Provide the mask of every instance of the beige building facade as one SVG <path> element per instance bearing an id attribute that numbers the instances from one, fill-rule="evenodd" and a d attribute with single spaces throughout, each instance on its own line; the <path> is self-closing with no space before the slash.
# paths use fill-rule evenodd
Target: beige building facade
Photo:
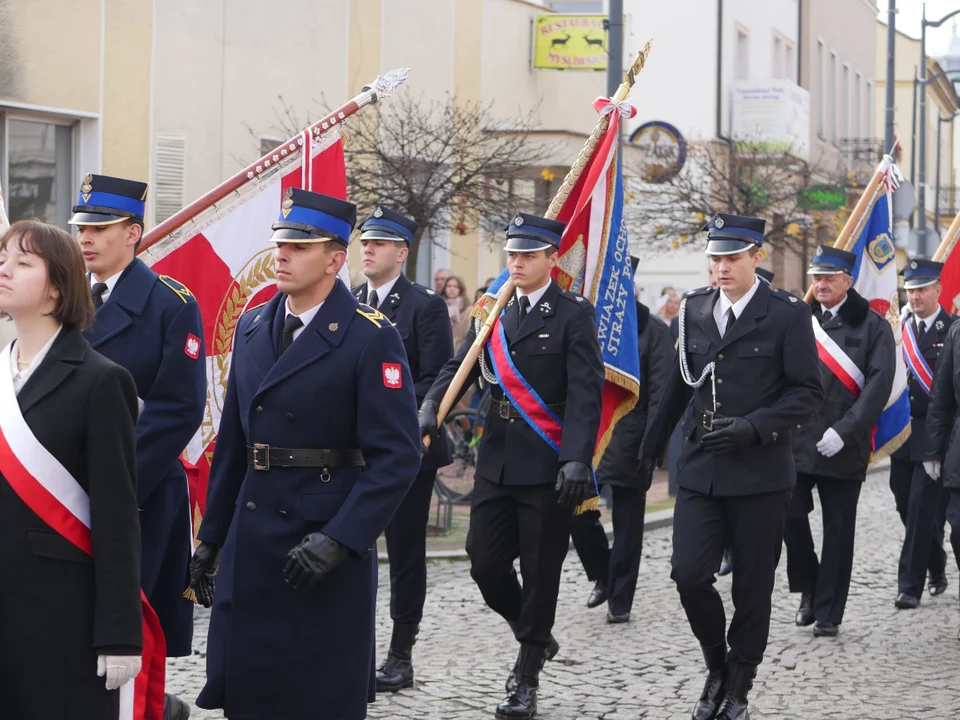
<path id="1" fill-rule="evenodd" d="M 539 174 L 545 167 L 556 175 L 555 189 L 597 120 L 591 102 L 605 91 L 605 72 L 534 71 L 531 60 L 534 16 L 554 12 L 546 3 L 511 0 L 279 0 L 266 6 L 259 0 L 35 0 L 0 4 L 0 176 L 11 220 L 35 215 L 64 226 L 85 172 L 112 174 L 150 181 L 147 224 L 156 224 L 258 158 L 262 147 L 286 138 L 289 125 L 319 118 L 326 104 L 337 107 L 382 73 L 403 66 L 411 69 L 404 89 L 427 102 L 453 96 L 457 102 L 489 104 L 497 117 L 515 118 L 535 109 L 543 141 L 554 150 L 516 191 L 532 203 L 551 191 Z M 420 255 L 421 279 L 440 266 L 462 275 L 471 291 L 504 266 L 499 242 L 474 231 L 464 235 L 440 233 L 431 252 Z M 281 121 L 286 107 L 293 112 Z"/>

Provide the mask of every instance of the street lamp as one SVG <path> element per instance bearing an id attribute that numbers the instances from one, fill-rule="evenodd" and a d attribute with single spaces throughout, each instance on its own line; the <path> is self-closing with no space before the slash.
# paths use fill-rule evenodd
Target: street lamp
<path id="1" fill-rule="evenodd" d="M 952 17 L 960 13 L 960 8 L 949 13 L 936 21 L 927 21 L 925 13 L 925 4 L 924 2 L 921 26 L 920 81 L 922 88 L 920 95 L 920 143 L 918 211 L 919 215 L 918 240 L 918 252 L 923 256 L 927 255 L 925 203 L 926 148 L 925 144 L 926 138 L 925 130 L 926 122 L 926 91 L 927 77 L 925 44 L 927 26 L 937 28 Z"/>
<path id="2" fill-rule="evenodd" d="M 942 154 L 941 143 L 941 128 L 942 124 L 948 122 L 952 124 L 954 120 L 960 112 L 960 110 L 945 118 L 938 115 L 937 136 L 937 153 L 936 172 L 935 195 L 935 226 L 938 239 L 940 238 L 940 193 L 941 171 L 941 158 Z"/>

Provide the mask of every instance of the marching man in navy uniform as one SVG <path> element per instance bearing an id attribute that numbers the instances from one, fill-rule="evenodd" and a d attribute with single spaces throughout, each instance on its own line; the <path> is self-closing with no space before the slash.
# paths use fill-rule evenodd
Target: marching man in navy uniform
<path id="1" fill-rule="evenodd" d="M 419 224 L 385 207 L 380 206 L 360 225 L 363 271 L 368 281 L 352 290 L 358 300 L 379 311 L 395 325 L 401 336 L 413 379 L 418 404 L 422 402 L 442 367 L 453 354 L 452 332 L 446 305 L 434 290 L 409 281 L 401 272 Z M 413 485 L 384 532 L 390 561 L 392 636 L 387 658 L 377 671 L 377 692 L 396 691 L 413 686 L 412 650 L 419 628 L 426 595 L 426 528 L 437 470 L 452 461 L 445 437 L 441 436 L 440 441 L 425 454 Z"/>
<path id="2" fill-rule="evenodd" d="M 84 333 L 92 348 L 129 371 L 136 383 L 141 410 L 137 425 L 137 499 L 140 510 L 142 555 L 141 566 L 142 588 L 162 624 L 168 657 L 188 656 L 192 653 L 193 603 L 183 598 L 192 544 L 192 528 L 187 479 L 179 457 L 201 424 L 206 397 L 206 371 L 202 322 L 198 303 L 188 289 L 174 279 L 158 275 L 135 256 L 144 228 L 146 183 L 106 176 L 86 175 L 70 224 L 78 227 L 77 238 L 90 278 L 95 311 L 94 323 Z M 177 698 L 167 695 L 165 717 L 171 720 L 183 720 L 189 716 L 189 707 Z"/>
<path id="3" fill-rule="evenodd" d="M 747 694 L 767 644 L 771 611 L 771 599 L 795 473 L 789 431 L 816 410 L 823 398 L 809 306 L 783 290 L 775 290 L 757 277 L 765 220 L 719 213 L 709 224 L 707 251 L 719 289 L 702 288 L 686 294 L 680 310 L 679 362 L 672 373 L 643 446 L 641 470 L 649 474 L 666 449 L 668 437 L 682 415 L 684 444 L 678 463 L 678 491 L 674 519 L 672 574 L 693 632 L 701 644 L 708 671 L 707 682 L 691 716 L 696 720 L 745 720 L 749 717 Z M 734 614 L 727 633 L 723 600 L 713 584 L 727 541 L 732 548 Z"/>
<path id="4" fill-rule="evenodd" d="M 465 381 L 460 395 L 482 374 L 492 385 L 492 399 L 478 453 L 467 543 L 473 577 L 489 607 L 505 618 L 520 645 L 519 655 L 507 682 L 508 697 L 496 709 L 497 718 L 528 718 L 536 716 L 539 673 L 545 661 L 556 655 L 560 647 L 552 635 L 562 565 L 569 543 L 569 526 L 573 508 L 596 493 L 591 465 L 600 421 L 604 369 L 597 337 L 594 307 L 580 295 L 562 290 L 551 278 L 565 223 L 520 212 L 507 229 L 507 264 L 516 289 L 491 332 L 491 339 Z M 471 327 L 459 352 L 441 371 L 420 410 L 420 431 L 436 440 L 438 432 L 437 410 L 441 400 L 476 336 L 476 326 Z M 512 564 L 518 557 L 523 581 L 522 588 Z M 533 395 L 519 392 L 525 386 L 532 387 Z"/>
<path id="5" fill-rule="evenodd" d="M 823 354 L 817 364 L 824 388 L 824 400 L 818 411 L 799 425 L 792 437 L 798 475 L 793 494 L 785 539 L 790 592 L 801 592 L 801 603 L 794 622 L 800 627 L 814 624 L 813 635 L 831 637 L 838 635 L 845 608 L 852 572 L 858 498 L 865 478 L 872 449 L 873 428 L 890 397 L 895 371 L 895 342 L 889 322 L 870 307 L 868 301 L 852 289 L 856 254 L 823 244 L 816 251 L 807 273 L 814 276 L 814 303 L 815 335 Z M 823 516 L 823 539 L 820 560 L 816 554 L 808 516 L 814 508 L 812 492 L 816 486 Z"/>
<path id="6" fill-rule="evenodd" d="M 265 305 L 248 310 L 238 322 L 218 440 L 212 464 L 206 514 L 197 535 L 201 542 L 191 564 L 191 583 L 203 604 L 212 600 L 201 581 L 219 569 L 208 636 L 206 684 L 196 702 L 201 708 L 222 708 L 227 717 L 249 720 L 302 720 L 309 717 L 361 720 L 375 695 L 374 635 L 377 585 L 376 541 L 401 503 L 420 467 L 420 449 L 414 385 L 399 333 L 380 312 L 360 303 L 336 276 L 346 260 L 346 248 L 357 217 L 354 204 L 299 189 L 288 189 L 279 219 L 272 225 L 278 294 Z"/>
<path id="7" fill-rule="evenodd" d="M 939 301 L 941 292 L 940 273 L 944 264 L 924 259 L 914 259 L 902 271 L 910 309 L 901 319 L 903 333 L 902 346 L 909 375 L 909 392 L 912 432 L 906 443 L 891 455 L 889 483 L 895 498 L 897 510 L 906 530 L 898 567 L 898 595 L 894 604 L 901 609 L 913 609 L 919 605 L 927 573 L 930 577 L 929 592 L 932 597 L 941 594 L 947 589 L 946 554 L 943 548 L 944 495 L 942 482 L 927 475 L 923 467 L 926 418 L 937 360 L 951 326 L 956 318 L 940 308 Z"/>

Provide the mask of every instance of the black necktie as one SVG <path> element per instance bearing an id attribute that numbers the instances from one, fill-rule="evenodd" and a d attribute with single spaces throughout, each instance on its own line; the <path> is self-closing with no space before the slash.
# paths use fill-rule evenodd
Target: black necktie
<path id="1" fill-rule="evenodd" d="M 917 339 L 919 340 L 923 338 L 925 334 L 926 330 L 926 324 L 921 320 L 917 320 Z"/>
<path id="2" fill-rule="evenodd" d="M 521 296 L 518 303 L 519 307 L 519 324 L 521 324 L 527 315 L 530 305 L 529 297 L 525 296 Z"/>
<path id="3" fill-rule="evenodd" d="M 304 325 L 302 321 L 297 315 L 288 314 L 286 317 L 281 338 L 280 351 L 281 356 L 287 350 L 294 340 L 294 332 Z"/>
<path id="4" fill-rule="evenodd" d="M 726 316 L 726 322 L 725 327 L 724 334 L 728 333 L 736 321 L 736 316 L 734 312 L 732 307 L 727 310 Z"/>
<path id="5" fill-rule="evenodd" d="M 378 309 L 378 294 L 376 290 L 370 287 L 368 298 L 368 305 L 374 309 Z"/>
<path id="6" fill-rule="evenodd" d="M 832 317 L 833 316 L 831 311 L 827 310 L 826 309 L 823 313 L 823 324 L 827 323 Z"/>
<path id="7" fill-rule="evenodd" d="M 103 293 L 107 290 L 107 286 L 105 283 L 97 282 L 92 287 L 92 297 L 95 310 L 100 308 L 103 304 L 103 298 L 102 300 Z"/>

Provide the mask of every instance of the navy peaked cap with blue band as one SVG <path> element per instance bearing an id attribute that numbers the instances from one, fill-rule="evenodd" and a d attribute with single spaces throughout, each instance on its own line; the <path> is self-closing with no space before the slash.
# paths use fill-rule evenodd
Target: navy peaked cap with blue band
<path id="1" fill-rule="evenodd" d="M 918 289 L 932 284 L 939 280 L 944 263 L 934 261 L 925 259 L 916 259 L 910 261 L 901 272 L 904 278 L 904 289 Z"/>
<path id="2" fill-rule="evenodd" d="M 706 255 L 730 255 L 745 251 L 753 247 L 761 247 L 763 242 L 765 223 L 764 219 L 718 213 L 700 229 L 708 232 Z"/>
<path id="3" fill-rule="evenodd" d="M 419 226 L 418 223 L 390 209 L 380 205 L 375 209 L 373 213 L 362 222 L 359 227 L 361 234 L 360 240 L 376 240 L 399 241 L 405 242 L 409 246 Z"/>
<path id="4" fill-rule="evenodd" d="M 331 240 L 347 246 L 356 221 L 356 206 L 352 203 L 332 197 L 296 188 L 288 188 L 285 192 L 280 214 L 277 221 L 272 224 L 273 234 L 269 241 L 277 242 L 317 243 Z"/>
<path id="5" fill-rule="evenodd" d="M 74 225 L 106 225 L 118 223 L 127 220 L 133 220 L 141 224 L 144 222 L 145 204 L 148 187 L 147 183 L 114 177 L 89 174 L 84 177 L 77 203 L 73 208 L 74 215 L 68 223 Z"/>
<path id="6" fill-rule="evenodd" d="M 761 267 L 757 267 L 755 270 L 755 274 L 763 281 L 768 285 L 772 285 L 772 283 L 775 277 L 775 273 L 771 271 Z"/>
<path id="7" fill-rule="evenodd" d="M 508 252 L 534 252 L 551 247 L 559 249 L 566 223 L 527 213 L 518 213 L 506 229 L 507 242 L 504 249 Z"/>
<path id="8" fill-rule="evenodd" d="M 856 254 L 828 245 L 818 245 L 810 264 L 807 275 L 845 273 L 852 276 L 857 258 Z"/>

